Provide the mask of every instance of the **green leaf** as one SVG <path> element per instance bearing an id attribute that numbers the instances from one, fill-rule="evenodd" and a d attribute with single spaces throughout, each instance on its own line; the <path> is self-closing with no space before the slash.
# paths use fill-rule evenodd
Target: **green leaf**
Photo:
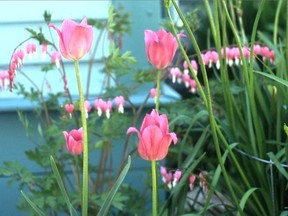
<path id="1" fill-rule="evenodd" d="M 206 199 L 206 203 L 203 209 L 203 212 L 206 213 L 206 212 L 209 207 L 210 201 L 214 192 L 214 187 L 215 189 L 217 185 L 220 178 L 222 172 L 221 167 L 219 164 L 216 169 L 215 173 L 212 180 L 211 187 L 213 190 L 212 189 L 210 190 L 208 195 Z M 227 158 L 229 153 L 228 149 L 226 149 L 222 157 L 223 164 L 225 164 L 225 162 Z M 232 143 L 229 147 L 231 150 L 237 146 L 239 144 L 235 143 Z"/>
<path id="2" fill-rule="evenodd" d="M 109 209 L 116 194 L 125 177 L 127 174 L 131 164 L 131 157 L 129 156 L 127 160 L 127 162 L 125 166 L 117 179 L 115 183 L 111 189 L 109 193 L 100 210 L 97 215 L 100 216 L 104 216 L 108 214 Z"/>
<path id="3" fill-rule="evenodd" d="M 59 187 L 66 203 L 67 205 L 71 216 L 77 216 L 77 212 L 76 211 L 73 207 L 70 201 L 67 193 L 65 188 L 61 177 L 57 167 L 54 159 L 53 156 L 50 156 L 50 160 L 53 172 L 57 181 Z"/>
<path id="4" fill-rule="evenodd" d="M 42 210 L 37 207 L 25 194 L 21 189 L 21 193 L 24 198 L 28 203 L 33 210 L 40 216 L 45 216 L 45 215 Z"/>
<path id="5" fill-rule="evenodd" d="M 252 188 L 247 191 L 246 192 L 243 196 L 240 202 L 240 206 L 242 210 L 244 209 L 245 205 L 246 202 L 251 194 L 256 190 L 258 189 L 256 188 Z M 236 214 L 239 215 L 239 212 Z"/>
<path id="6" fill-rule="evenodd" d="M 285 80 L 278 77 L 278 76 L 271 74 L 264 73 L 259 71 L 253 71 L 256 73 L 263 76 L 273 80 L 287 87 L 288 87 L 288 81 Z"/>
<path id="7" fill-rule="evenodd" d="M 288 136 L 288 128 L 286 124 L 284 124 L 284 130 L 287 136 Z"/>
<path id="8" fill-rule="evenodd" d="M 273 161 L 274 164 L 282 175 L 288 180 L 288 174 L 286 170 L 284 169 L 282 165 L 276 157 L 272 152 L 269 152 L 268 154 L 269 158 Z"/>

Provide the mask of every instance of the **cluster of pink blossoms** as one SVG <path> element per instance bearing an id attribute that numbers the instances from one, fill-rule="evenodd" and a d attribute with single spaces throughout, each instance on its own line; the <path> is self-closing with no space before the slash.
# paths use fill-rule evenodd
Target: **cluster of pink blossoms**
<path id="1" fill-rule="evenodd" d="M 178 84 L 184 83 L 185 87 L 188 88 L 191 93 L 195 93 L 197 90 L 196 81 L 191 77 L 187 62 L 184 60 L 183 67 L 183 73 L 179 67 L 174 67 L 170 68 L 170 78 L 172 79 L 172 83 L 180 83 Z M 235 47 L 227 47 L 221 50 L 221 58 L 225 58 L 228 66 L 230 66 L 242 64 L 240 52 L 239 48 Z M 275 64 L 275 51 L 271 50 L 266 46 L 262 46 L 256 43 L 253 48 L 254 60 L 256 56 L 261 56 L 263 61 L 268 61 L 272 64 Z M 210 69 L 214 64 L 217 69 L 220 69 L 220 65 L 219 56 L 217 52 L 213 50 L 209 50 L 201 54 L 204 64 Z M 246 47 L 242 47 L 242 52 L 245 59 L 249 61 L 250 59 L 250 48 Z M 196 60 L 191 60 L 192 71 L 196 76 L 198 72 L 198 64 Z"/>
<path id="2" fill-rule="evenodd" d="M 34 56 L 34 58 L 38 58 L 37 45 L 34 43 L 27 43 L 25 47 L 25 49 L 19 49 L 14 52 L 10 62 L 9 67 L 7 70 L 3 71 L 0 72 L 1 76 L 2 84 L 2 88 L 4 88 L 3 83 L 6 83 L 2 80 L 6 79 L 10 80 L 10 88 L 11 90 L 14 84 L 14 80 L 17 70 L 23 66 L 25 56 L 28 56 L 28 60 L 32 60 Z M 61 54 L 57 51 L 53 51 L 50 55 L 51 59 L 51 63 L 54 63 L 59 69 L 60 65 L 61 59 Z M 47 44 L 42 44 L 41 47 L 41 56 L 42 60 L 45 60 L 47 55 L 48 55 L 48 48 Z M 8 79 L 6 75 L 2 75 L 5 74 L 8 73 Z"/>
<path id="3" fill-rule="evenodd" d="M 103 113 L 105 113 L 105 115 L 109 120 L 112 110 L 112 101 L 110 100 L 106 101 L 102 100 L 104 99 L 98 98 L 94 100 L 94 108 L 97 112 L 98 116 L 102 116 Z M 119 113 L 124 113 L 124 110 L 125 100 L 123 96 L 116 96 L 114 99 L 115 104 Z M 84 103 L 86 115 L 86 118 L 88 118 L 88 114 L 92 109 L 92 107 L 89 101 L 87 99 Z M 70 119 L 72 116 L 72 114 L 74 110 L 74 105 L 72 104 L 65 104 L 65 110 L 69 113 Z"/>
<path id="4" fill-rule="evenodd" d="M 166 171 L 168 170 L 164 167 L 162 166 L 160 167 L 160 171 L 162 178 L 162 180 L 167 186 L 170 190 L 176 186 L 176 185 L 180 180 L 182 176 L 182 172 L 179 170 L 174 171 L 176 172 Z M 199 176 L 199 183 L 200 187 L 202 187 L 204 193 L 207 193 L 208 191 L 208 185 L 205 177 L 203 173 L 204 172 L 200 172 L 198 178 Z M 196 179 L 196 176 L 194 175 L 190 175 L 189 178 L 189 189 L 192 190 L 193 190 Z"/>

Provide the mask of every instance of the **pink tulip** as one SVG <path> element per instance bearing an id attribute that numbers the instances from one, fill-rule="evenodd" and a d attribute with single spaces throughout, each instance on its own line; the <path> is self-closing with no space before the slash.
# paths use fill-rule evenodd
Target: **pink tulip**
<path id="1" fill-rule="evenodd" d="M 66 146 L 69 152 L 70 152 L 73 154 L 78 155 L 82 153 L 83 151 L 83 131 L 82 127 L 78 129 L 79 130 L 74 129 L 69 132 L 63 131 L 64 136 L 66 141 Z"/>
<path id="2" fill-rule="evenodd" d="M 175 133 L 169 133 L 169 123 L 166 114 L 159 115 L 157 110 L 153 109 L 150 115 L 147 113 L 142 123 L 140 131 L 138 131 L 135 127 L 131 127 L 127 129 L 127 134 L 134 132 L 136 132 L 138 136 L 139 140 L 138 148 L 138 152 L 141 157 L 146 160 L 161 160 L 166 157 L 170 145 L 173 139 L 174 144 L 178 143 L 177 142 L 177 138 Z"/>
<path id="3" fill-rule="evenodd" d="M 145 44 L 146 52 L 149 62 L 156 68 L 159 69 L 163 69 L 167 67 L 172 61 L 175 55 L 178 46 L 177 42 L 175 38 L 172 34 L 167 32 L 163 29 L 160 30 L 155 32 L 154 32 L 150 30 L 145 30 L 144 35 Z"/>
<path id="4" fill-rule="evenodd" d="M 93 27 L 87 24 L 87 19 L 85 18 L 80 22 L 82 23 L 78 24 L 72 20 L 68 19 L 64 20 L 62 24 L 61 30 L 57 28 L 54 24 L 49 24 L 49 27 L 52 27 L 58 33 L 59 37 L 59 41 L 60 51 L 61 53 L 66 59 L 71 60 L 78 60 L 80 59 L 88 53 L 92 45 L 93 37 Z"/>

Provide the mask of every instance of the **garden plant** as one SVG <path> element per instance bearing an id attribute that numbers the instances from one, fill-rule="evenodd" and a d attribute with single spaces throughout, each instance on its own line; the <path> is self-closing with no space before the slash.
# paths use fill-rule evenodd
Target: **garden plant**
<path id="1" fill-rule="evenodd" d="M 23 199 L 17 207 L 34 215 L 161 215 L 288 215 L 287 171 L 288 165 L 287 127 L 288 115 L 288 80 L 288 2 L 284 0 L 274 1 L 256 0 L 249 4 L 243 0 L 201 0 L 201 10 L 183 11 L 175 0 L 164 0 L 163 5 L 167 18 L 157 30 L 146 29 L 143 33 L 144 49 L 151 68 L 147 69 L 138 68 L 133 53 L 122 49 L 122 39 L 130 30 L 129 14 L 109 6 L 108 17 L 106 21 L 85 18 L 79 23 L 69 19 L 64 19 L 61 27 L 53 24 L 53 14 L 44 13 L 44 19 L 50 32 L 57 32 L 56 44 L 39 30 L 28 29 L 32 37 L 20 43 L 12 54 L 8 69 L 0 72 L 3 90 L 14 91 L 37 104 L 35 112 L 40 125 L 31 126 L 25 114 L 19 109 L 19 118 L 26 130 L 37 130 L 40 138 L 34 148 L 23 153 L 44 170 L 43 176 L 34 176 L 31 171 L 14 161 L 5 162 L 0 169 L 0 175 L 8 176 L 14 184 L 18 182 Z M 51 59 L 51 63 L 44 63 L 41 70 L 45 84 L 45 74 L 59 72 L 64 91 L 43 96 L 45 89 L 53 86 L 35 83 L 32 77 L 25 76 L 25 59 L 37 53 L 37 49 L 41 49 L 41 54 Z M 98 42 L 103 36 L 108 38 L 109 54 L 101 59 L 103 83 L 89 83 L 88 86 L 101 85 L 100 95 L 91 95 L 88 89 L 83 89 L 80 63 L 85 56 L 89 58 L 88 77 L 93 70 L 96 50 L 102 47 Z M 133 162 L 140 158 L 148 166 L 142 170 L 146 175 L 141 188 L 130 185 L 125 179 L 129 174 L 133 175 Z M 76 99 L 70 94 L 65 63 L 70 61 L 74 62 L 78 91 Z M 169 85 L 184 97 L 179 100 L 163 103 L 163 84 Z M 146 96 L 140 105 L 134 103 L 131 96 L 138 89 Z M 27 90 L 20 79 L 28 79 L 33 87 Z M 125 76 L 133 77 L 133 85 L 126 86 Z M 116 168 L 113 164 L 113 157 L 121 155 Z M 93 33 L 96 28 L 100 33 L 97 39 Z M 253 8 L 255 15 L 247 15 Z M 267 28 L 260 27 L 265 20 Z M 143 88 L 148 83 L 152 89 Z M 153 97 L 153 104 L 147 103 Z M 200 25 L 206 22 L 205 29 Z M 267 20 L 268 13 L 272 20 Z M 205 38 L 201 37 L 204 30 Z"/>

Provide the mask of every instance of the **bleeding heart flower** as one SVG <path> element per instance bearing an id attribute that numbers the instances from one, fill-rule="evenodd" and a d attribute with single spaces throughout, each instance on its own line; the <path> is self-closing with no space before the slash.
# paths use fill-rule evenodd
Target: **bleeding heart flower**
<path id="1" fill-rule="evenodd" d="M 56 67 L 59 68 L 60 68 L 61 55 L 60 54 L 58 51 L 53 51 L 51 54 L 51 62 L 54 63 L 55 63 Z"/>
<path id="2" fill-rule="evenodd" d="M 166 114 L 159 115 L 157 110 L 153 109 L 150 115 L 147 113 L 142 123 L 140 131 L 138 131 L 135 127 L 131 127 L 127 129 L 127 134 L 134 132 L 136 132 L 138 136 L 139 140 L 138 148 L 138 152 L 141 157 L 146 160 L 161 160 L 166 157 L 170 145 L 173 139 L 174 144 L 178 143 L 177 142 L 177 138 L 175 133 L 169 133 L 169 123 Z"/>
<path id="3" fill-rule="evenodd" d="M 8 71 L 4 70 L 6 71 L 0 71 L 0 82 L 1 84 L 0 89 L 4 89 L 6 85 L 6 84 L 5 80 L 9 80 L 9 76 Z"/>
<path id="4" fill-rule="evenodd" d="M 123 96 L 116 96 L 115 99 L 115 103 L 118 109 L 119 114 L 120 113 L 124 113 L 124 108 L 125 100 Z"/>
<path id="5" fill-rule="evenodd" d="M 63 56 L 67 59 L 72 60 L 78 60 L 80 59 L 88 53 L 92 45 L 94 35 L 93 34 L 93 30 L 92 26 L 87 24 L 87 19 L 85 18 L 81 21 L 80 25 L 72 20 L 68 19 L 64 20 L 62 24 L 61 30 L 57 28 L 53 23 L 49 24 L 49 27 L 52 27 L 58 33 L 59 37 L 59 41 L 60 51 Z"/>
<path id="6" fill-rule="evenodd" d="M 66 110 L 69 114 L 70 118 L 72 118 L 72 113 L 74 110 L 74 105 L 72 104 L 65 104 L 65 108 Z"/>

